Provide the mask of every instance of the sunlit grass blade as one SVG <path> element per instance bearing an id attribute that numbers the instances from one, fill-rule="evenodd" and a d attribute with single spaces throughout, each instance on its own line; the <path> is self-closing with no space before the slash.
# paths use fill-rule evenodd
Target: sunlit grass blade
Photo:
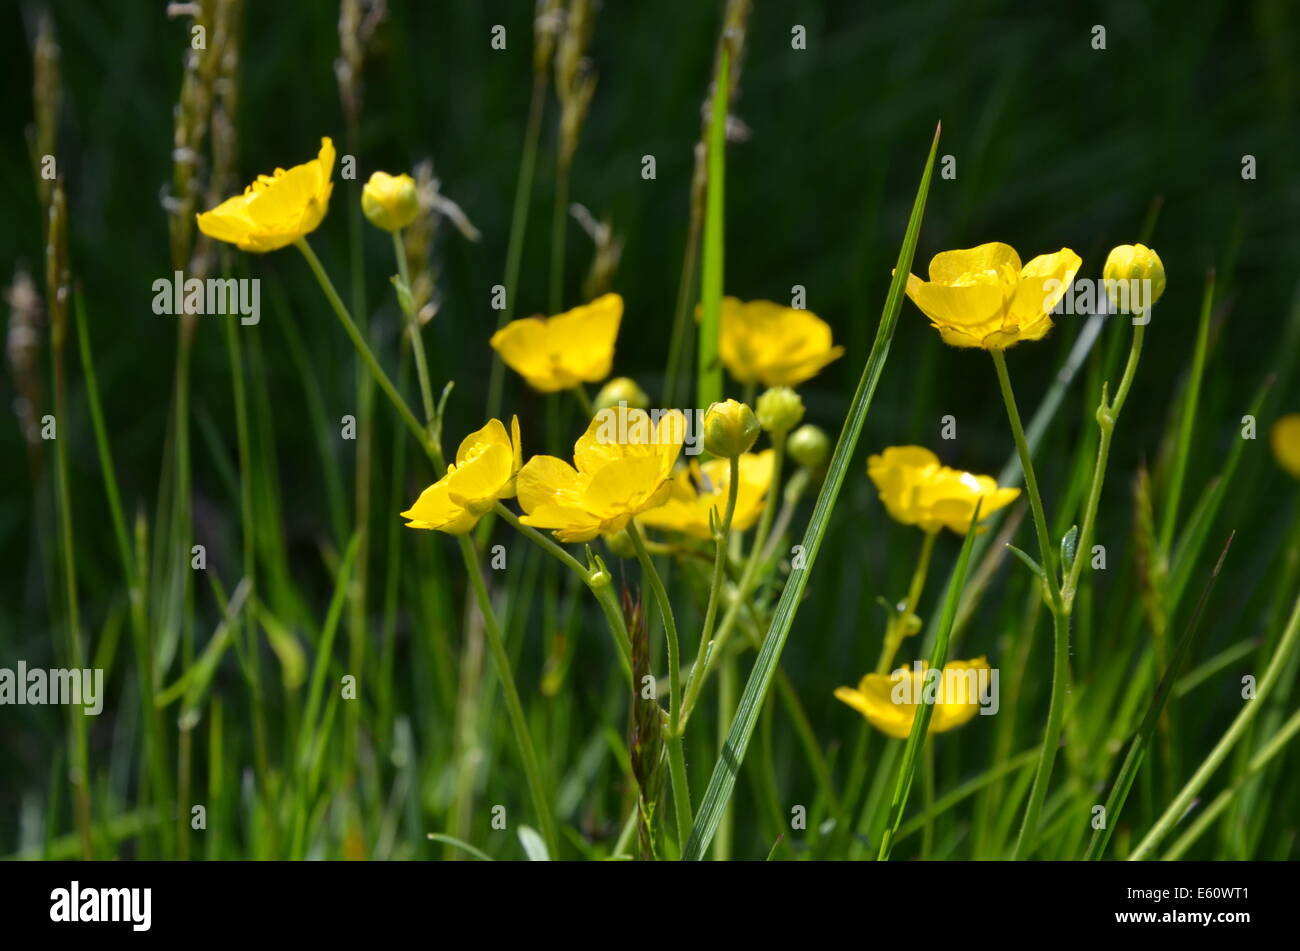
<path id="1" fill-rule="evenodd" d="M 918 239 L 941 129 L 937 127 L 907 226 L 873 346 L 866 363 L 801 545 L 804 567 L 791 572 L 778 603 L 769 630 L 739 702 L 735 716 L 698 811 L 682 858 L 699 861 L 707 850 L 734 789 L 735 780 L 769 688 L 854 452 L 873 396 L 887 357 Z"/>

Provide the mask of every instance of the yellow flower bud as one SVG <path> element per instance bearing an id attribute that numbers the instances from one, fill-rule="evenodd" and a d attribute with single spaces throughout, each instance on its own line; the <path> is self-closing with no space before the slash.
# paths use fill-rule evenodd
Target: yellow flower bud
<path id="1" fill-rule="evenodd" d="M 758 399 L 756 405 L 757 418 L 763 429 L 771 433 L 787 433 L 800 423 L 804 415 L 804 406 L 802 400 L 794 390 L 784 386 L 768 388 Z"/>
<path id="2" fill-rule="evenodd" d="M 1102 272 L 1107 294 L 1114 305 L 1127 301 L 1129 305 L 1121 312 L 1146 312 L 1162 295 L 1166 285 L 1166 277 L 1163 264 L 1155 251 L 1141 244 L 1116 246 L 1109 254 Z M 1149 281 L 1147 288 L 1140 285 L 1136 301 L 1129 289 L 1132 285 L 1122 288 L 1118 282 Z"/>
<path id="3" fill-rule="evenodd" d="M 631 408 L 644 409 L 649 408 L 649 397 L 634 380 L 626 377 L 619 377 L 608 381 L 597 394 L 594 405 L 596 412 L 617 407 L 622 403 Z"/>
<path id="4" fill-rule="evenodd" d="M 704 419 L 704 449 L 718 458 L 735 458 L 748 451 L 754 444 L 760 432 L 759 424 L 750 406 L 732 399 L 710 405 Z"/>
<path id="5" fill-rule="evenodd" d="M 363 212 L 371 223 L 384 230 L 394 232 L 403 229 L 412 223 L 419 214 L 419 204 L 415 181 L 407 174 L 393 176 L 381 171 L 374 172 L 362 191 Z"/>
<path id="6" fill-rule="evenodd" d="M 829 438 L 821 428 L 813 424 L 805 424 L 791 434 L 787 443 L 787 451 L 792 459 L 800 465 L 814 470 L 824 464 L 830 452 Z"/>

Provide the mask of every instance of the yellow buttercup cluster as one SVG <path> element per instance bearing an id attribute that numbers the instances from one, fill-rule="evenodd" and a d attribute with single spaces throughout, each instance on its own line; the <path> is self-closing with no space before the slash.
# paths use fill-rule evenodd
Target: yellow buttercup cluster
<path id="1" fill-rule="evenodd" d="M 726 459 L 713 459 L 702 464 L 694 461 L 673 476 L 667 502 L 640 515 L 638 521 L 649 527 L 682 533 L 703 540 L 711 538 L 710 513 L 716 525 L 721 526 L 725 515 L 730 484 L 730 462 Z M 773 474 L 774 452 L 769 449 L 758 453 L 746 453 L 738 457 L 737 499 L 731 525 L 732 531 L 746 531 L 755 524 L 762 512 Z"/>
<path id="2" fill-rule="evenodd" d="M 1053 327 L 1049 312 L 1061 301 L 1082 263 L 1078 255 L 1068 248 L 1036 257 L 1023 266 L 1015 250 L 1005 243 L 993 242 L 971 249 L 947 251 L 934 256 L 929 266 L 929 282 L 908 274 L 906 293 L 937 329 L 945 342 L 958 347 L 1004 350 L 1021 341 L 1041 339 Z"/>
<path id="3" fill-rule="evenodd" d="M 532 317 L 512 321 L 493 335 L 489 342 L 505 363 L 522 376 L 536 390 L 546 393 L 570 389 L 584 382 L 595 383 L 605 379 L 611 371 L 614 349 L 623 311 L 623 300 L 619 294 L 609 293 L 585 305 L 547 319 Z"/>
<path id="4" fill-rule="evenodd" d="M 724 297 L 721 307 L 719 337 L 719 352 L 722 362 L 734 379 L 742 383 L 760 382 L 767 386 L 795 386 L 814 376 L 825 366 L 843 354 L 845 348 L 833 345 L 830 326 L 810 311 L 786 307 L 764 300 L 743 302 L 733 297 Z"/>
<path id="5" fill-rule="evenodd" d="M 316 159 L 286 170 L 277 167 L 271 176 L 261 175 L 239 195 L 226 200 L 215 208 L 197 216 L 198 227 L 204 234 L 221 241 L 233 244 L 245 251 L 264 253 L 287 246 L 315 230 L 325 216 L 332 191 L 332 175 L 336 152 L 331 139 L 324 137 Z"/>
<path id="6" fill-rule="evenodd" d="M 904 524 L 915 525 L 927 532 L 934 532 L 946 527 L 961 535 L 966 534 L 978 502 L 982 501 L 980 508 L 980 521 L 1014 501 L 1021 494 L 1018 488 L 1000 488 L 992 477 L 974 474 L 941 465 L 937 456 L 927 448 L 916 446 L 888 447 L 884 452 L 869 458 L 867 472 L 879 491 L 880 498 L 891 517 Z"/>
<path id="7" fill-rule="evenodd" d="M 515 496 L 515 480 L 522 463 L 518 418 L 513 417 L 509 436 L 500 420 L 492 419 L 481 429 L 467 436 L 459 446 L 455 461 L 440 480 L 424 490 L 409 510 L 400 514 L 409 520 L 406 527 L 437 530 L 452 534 L 462 534 L 472 529 L 481 517 L 501 499 Z"/>
<path id="8" fill-rule="evenodd" d="M 946 664 L 936 684 L 926 687 L 928 664 L 922 662 L 919 668 L 899 668 L 889 675 L 872 673 L 863 677 L 857 688 L 840 687 L 835 690 L 835 697 L 861 713 L 873 727 L 891 737 L 905 740 L 909 737 L 919 703 L 925 700 L 928 688 L 933 694 L 933 709 L 928 726 L 928 733 L 940 733 L 962 726 L 978 714 L 980 708 L 979 673 L 991 669 L 983 656 L 967 661 L 953 661 Z"/>
<path id="9" fill-rule="evenodd" d="M 664 503 L 670 494 L 669 477 L 685 436 L 685 417 L 676 409 L 663 414 L 656 423 L 644 410 L 619 407 L 598 413 L 575 445 L 573 466 L 551 455 L 533 456 L 517 475 L 518 502 L 527 514 L 520 519 L 524 524 L 551 531 L 562 542 L 580 542 L 623 530 L 634 516 Z"/>

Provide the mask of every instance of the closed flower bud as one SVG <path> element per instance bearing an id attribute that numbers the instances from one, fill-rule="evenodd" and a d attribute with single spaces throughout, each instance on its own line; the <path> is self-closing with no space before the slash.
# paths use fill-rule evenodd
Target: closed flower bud
<path id="1" fill-rule="evenodd" d="M 401 230 L 411 224 L 419 214 L 419 204 L 415 181 L 407 174 L 393 176 L 381 171 L 374 172 L 362 191 L 362 210 L 368 220 L 377 227 L 390 232 Z"/>
<path id="2" fill-rule="evenodd" d="M 804 405 L 799 395 L 789 387 L 779 386 L 767 389 L 758 399 L 756 405 L 756 414 L 762 428 L 770 433 L 787 433 L 800 423 L 804 415 Z"/>
<path id="3" fill-rule="evenodd" d="M 759 424 L 750 406 L 732 399 L 710 405 L 704 419 L 704 449 L 718 458 L 735 458 L 748 451 L 754 444 L 760 432 Z"/>
<path id="4" fill-rule="evenodd" d="M 821 428 L 813 424 L 805 424 L 791 434 L 787 443 L 787 451 L 792 459 L 800 465 L 812 469 L 816 469 L 825 463 L 830 451 L 830 443 L 827 435 Z"/>
<path id="5" fill-rule="evenodd" d="M 634 380 L 626 377 L 620 377 L 608 381 L 597 394 L 594 405 L 596 412 L 618 407 L 621 402 L 630 408 L 645 409 L 649 408 L 649 397 Z"/>
<path id="6" fill-rule="evenodd" d="M 1155 251 L 1141 244 L 1116 246 L 1109 253 L 1103 271 L 1107 295 L 1117 304 L 1127 299 L 1130 303 L 1129 311 L 1143 312 L 1150 308 L 1162 295 L 1166 285 L 1166 277 L 1163 264 Z M 1119 288 L 1119 282 L 1150 281 L 1149 285 L 1138 285 L 1141 296 L 1133 303 L 1131 290 L 1127 292 Z"/>

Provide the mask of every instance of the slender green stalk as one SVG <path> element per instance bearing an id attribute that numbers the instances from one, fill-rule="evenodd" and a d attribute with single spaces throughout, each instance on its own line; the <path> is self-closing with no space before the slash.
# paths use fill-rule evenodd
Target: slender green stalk
<path id="1" fill-rule="evenodd" d="M 559 841 L 555 821 L 543 781 L 539 763 L 517 688 L 503 637 L 484 582 L 474 546 L 467 536 L 459 535 L 457 540 L 484 625 L 487 640 L 502 688 L 508 715 L 523 762 L 526 778 L 541 828 L 541 833 L 551 856 L 559 857 Z"/>
<path id="2" fill-rule="evenodd" d="M 395 388 L 352 319 L 317 257 L 304 238 L 294 243 L 306 259 L 332 308 L 368 369 L 394 407 L 402 421 L 414 436 L 426 452 L 433 454 L 432 441 Z"/>
<path id="3" fill-rule="evenodd" d="M 889 673 L 895 655 L 907 633 L 908 621 L 913 616 L 923 590 L 938 530 L 925 531 L 922 546 L 902 611 L 891 618 L 887 628 L 880 657 L 874 673 L 882 675 Z"/>
<path id="4" fill-rule="evenodd" d="M 991 350 L 992 355 L 1024 474 L 1040 548 L 1040 556 L 1045 575 L 1042 581 L 1053 619 L 1053 676 L 1048 716 L 1033 784 L 1014 853 L 1016 859 L 1028 858 L 1036 842 L 1042 806 L 1051 777 L 1063 724 L 1069 676 L 1069 607 L 1063 602 L 1053 549 L 1048 536 L 1048 524 L 1043 508 L 1031 455 L 1024 433 L 1002 351 Z"/>
<path id="5" fill-rule="evenodd" d="M 1201 789 L 1226 758 L 1264 705 L 1264 700 L 1269 697 L 1290 656 L 1300 641 L 1300 598 L 1298 598 L 1283 635 L 1260 681 L 1254 698 L 1247 700 L 1226 732 L 1130 856 L 1130 860 L 1144 859 L 1153 851 L 1184 815 Z"/>
<path id="6" fill-rule="evenodd" d="M 731 457 L 729 461 L 729 479 L 726 506 L 721 526 L 715 529 L 715 549 L 714 566 L 705 617 L 697 650 L 697 655 L 687 686 L 687 694 L 685 703 L 688 707 L 693 701 L 690 688 L 695 680 L 694 674 L 702 668 L 708 646 L 711 642 L 719 598 L 722 596 L 724 575 L 733 518 L 736 506 L 739 484 L 739 457 Z"/>
<path id="7" fill-rule="evenodd" d="M 409 305 L 411 287 L 408 262 L 401 231 L 397 230 L 392 233 L 395 256 L 399 271 L 399 278 L 405 289 L 405 294 L 399 294 L 399 300 L 411 339 L 411 343 L 423 409 L 427 426 L 433 428 L 436 418 L 435 407 L 427 364 L 427 359 L 418 320 L 413 307 Z"/>
<path id="8" fill-rule="evenodd" d="M 698 333 L 697 362 L 697 401 L 699 406 L 706 407 L 722 398 L 722 368 L 719 356 L 720 311 L 724 284 L 725 148 L 730 74 L 728 46 L 724 43 L 721 53 L 721 63 L 716 77 L 708 137 L 708 174 L 703 236 L 701 287 L 701 311 Z"/>
<path id="9" fill-rule="evenodd" d="M 517 311 L 516 300 L 519 273 L 533 187 L 537 153 L 549 75 L 549 69 L 534 70 L 533 88 L 516 186 L 506 258 L 505 279 L 506 304 L 498 319 L 498 329 L 504 326 Z M 495 418 L 500 413 L 504 380 L 504 365 L 499 355 L 493 351 L 489 382 L 487 412 L 488 418 Z"/>
<path id="10" fill-rule="evenodd" d="M 1165 861 L 1178 860 L 1210 827 L 1217 818 L 1225 811 L 1239 791 L 1246 785 L 1248 780 L 1266 767 L 1300 731 L 1300 710 L 1297 710 L 1273 736 L 1250 760 L 1242 774 L 1231 787 L 1222 791 L 1175 842 L 1161 858 Z"/>
<path id="11" fill-rule="evenodd" d="M 685 767 L 680 715 L 680 655 L 678 633 L 672 606 L 661 578 L 635 524 L 632 520 L 628 525 L 628 534 L 633 543 L 646 580 L 650 585 L 660 610 L 665 628 L 670 691 L 669 700 L 669 720 L 665 740 L 668 751 L 669 770 L 675 809 L 679 847 L 684 847 L 692 822 L 692 811 Z"/>

